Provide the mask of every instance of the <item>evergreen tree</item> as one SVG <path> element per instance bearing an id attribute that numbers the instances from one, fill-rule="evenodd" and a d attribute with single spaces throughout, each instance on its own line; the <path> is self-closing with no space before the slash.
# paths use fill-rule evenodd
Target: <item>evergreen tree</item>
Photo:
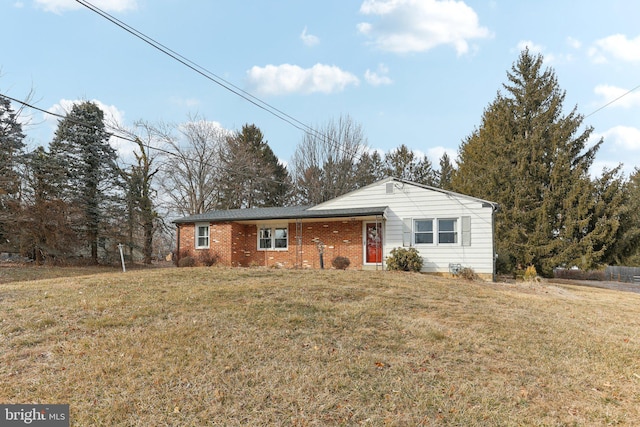
<path id="1" fill-rule="evenodd" d="M 19 158 L 23 153 L 25 136 L 23 132 L 21 124 L 17 121 L 17 116 L 8 99 L 0 95 L 0 195 L 14 195 L 18 193 L 20 185 L 20 181 L 18 171 Z"/>
<path id="2" fill-rule="evenodd" d="M 81 209 L 83 216 L 80 226 L 86 236 L 86 240 L 90 250 L 90 258 L 93 263 L 98 263 L 98 249 L 104 210 L 109 200 L 109 190 L 113 188 L 117 178 L 117 169 L 115 164 L 116 152 L 108 143 L 109 135 L 105 129 L 104 118 L 104 113 L 94 102 L 85 102 L 74 105 L 72 109 L 59 124 L 50 147 L 51 153 L 64 168 L 67 173 L 65 178 L 64 193 L 74 205 Z"/>
<path id="3" fill-rule="evenodd" d="M 254 125 L 245 124 L 241 131 L 227 138 L 226 145 L 223 149 L 223 167 L 221 183 L 222 188 L 221 207 L 225 209 L 282 206 L 287 204 L 291 193 L 290 177 L 285 167 L 272 151 L 259 128 Z"/>
<path id="4" fill-rule="evenodd" d="M 430 161 L 426 156 L 422 158 L 418 156 L 404 144 L 399 147 L 386 154 L 384 161 L 386 175 L 426 185 L 432 186 L 436 184 L 435 179 L 435 174 Z"/>
<path id="5" fill-rule="evenodd" d="M 541 55 L 533 56 L 525 49 L 507 74 L 509 84 L 503 85 L 506 95 L 499 93 L 494 101 L 484 112 L 481 125 L 464 141 L 459 150 L 458 168 L 453 177 L 452 186 L 455 191 L 498 202 L 501 208 L 496 215 L 496 242 L 499 266 L 504 271 L 533 264 L 544 275 L 550 275 L 555 266 L 578 266 L 585 269 L 597 266 L 605 257 L 604 247 L 610 245 L 615 233 L 615 218 L 608 216 L 597 218 L 596 192 L 589 176 L 589 169 L 603 140 L 588 148 L 587 142 L 593 130 L 590 126 L 580 133 L 583 119 L 574 109 L 564 116 L 562 110 L 565 93 L 561 91 L 553 70 L 542 70 L 543 60 Z"/>
<path id="6" fill-rule="evenodd" d="M 72 228 L 72 220 L 80 214 L 75 208 L 62 199 L 62 185 L 66 174 L 54 157 L 41 146 L 26 155 L 26 165 L 24 179 L 24 208 L 19 220 L 22 246 L 25 254 L 31 256 L 37 264 L 52 262 L 72 256 L 77 248 L 78 236 Z"/>
<path id="7" fill-rule="evenodd" d="M 450 158 L 446 152 L 445 152 L 440 159 L 439 164 L 439 169 L 436 175 L 437 177 L 437 183 L 438 187 L 447 190 L 452 190 L 452 181 L 455 170 Z"/>
<path id="8" fill-rule="evenodd" d="M 19 215 L 20 206 L 19 199 L 20 181 L 19 169 L 24 151 L 24 134 L 16 113 L 12 108 L 10 101 L 6 98 L 0 95 L 0 246 L 9 242 L 12 249 L 16 250 L 13 240 L 11 230 L 14 230 L 16 220 Z"/>
<path id="9" fill-rule="evenodd" d="M 377 150 L 370 153 L 366 151 L 361 157 L 357 165 L 356 176 L 357 187 L 360 188 L 373 183 L 386 177 L 386 172 L 383 160 Z"/>
<path id="10" fill-rule="evenodd" d="M 636 167 L 626 183 L 624 183 L 623 190 L 623 204 L 624 208 L 620 220 L 621 224 L 619 229 L 618 236 L 610 263 L 631 266 L 640 266 L 640 167 Z"/>

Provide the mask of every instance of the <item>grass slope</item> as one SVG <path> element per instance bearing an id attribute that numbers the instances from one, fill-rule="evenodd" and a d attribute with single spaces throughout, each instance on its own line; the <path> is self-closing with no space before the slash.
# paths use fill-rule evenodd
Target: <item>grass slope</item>
<path id="1" fill-rule="evenodd" d="M 44 271 L 54 279 L 14 282 L 6 269 L 0 287 L 0 403 L 70 403 L 72 426 L 337 425 L 443 425 L 483 426 L 640 424 L 640 295 L 572 286 L 496 284 L 450 280 L 417 274 L 383 272 L 192 268 L 147 270 L 61 277 L 62 273 Z"/>

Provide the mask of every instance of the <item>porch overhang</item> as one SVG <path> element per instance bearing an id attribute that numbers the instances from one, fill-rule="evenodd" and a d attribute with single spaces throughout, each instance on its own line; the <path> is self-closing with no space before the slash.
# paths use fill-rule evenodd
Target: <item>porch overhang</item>
<path id="1" fill-rule="evenodd" d="M 316 222 L 319 220 L 330 221 L 361 220 L 375 220 L 386 219 L 387 206 L 375 207 L 310 210 L 308 205 L 302 207 L 280 208 L 267 208 L 241 209 L 221 211 L 212 211 L 202 214 L 189 216 L 173 221 L 176 224 L 204 222 L 214 223 L 221 222 L 251 223 L 276 221 L 279 222 Z"/>

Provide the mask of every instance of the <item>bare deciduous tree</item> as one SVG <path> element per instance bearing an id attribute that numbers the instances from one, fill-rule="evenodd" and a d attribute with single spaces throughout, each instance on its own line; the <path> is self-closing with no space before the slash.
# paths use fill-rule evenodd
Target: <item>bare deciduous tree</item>
<path id="1" fill-rule="evenodd" d="M 160 170 L 159 164 L 162 150 L 158 148 L 158 135 L 155 128 L 145 121 L 137 121 L 135 125 L 135 130 L 131 131 L 119 128 L 119 131 L 127 135 L 136 145 L 132 152 L 136 163 L 126 166 L 120 166 L 119 170 L 122 180 L 127 219 L 126 224 L 126 235 L 129 254 L 133 257 L 134 248 L 141 249 L 144 263 L 149 265 L 152 260 L 154 236 L 158 230 L 162 228 L 162 220 L 157 211 L 158 201 L 158 193 L 153 183 Z"/>
<path id="2" fill-rule="evenodd" d="M 156 133 L 165 143 L 167 155 L 162 168 L 161 184 L 165 197 L 165 202 L 172 213 L 179 215 L 191 215 L 203 213 L 218 206 L 220 194 L 220 183 L 218 178 L 221 170 L 221 150 L 229 132 L 222 128 L 218 123 L 195 118 L 192 118 L 188 123 L 173 127 L 161 126 L 156 127 Z"/>
<path id="3" fill-rule="evenodd" d="M 357 170 L 360 157 L 367 149 L 367 141 L 361 126 L 354 121 L 350 116 L 342 116 L 337 121 L 331 120 L 317 132 L 305 134 L 303 139 L 296 149 L 292 159 L 292 174 L 298 203 L 316 204 L 336 197 L 358 188 Z"/>

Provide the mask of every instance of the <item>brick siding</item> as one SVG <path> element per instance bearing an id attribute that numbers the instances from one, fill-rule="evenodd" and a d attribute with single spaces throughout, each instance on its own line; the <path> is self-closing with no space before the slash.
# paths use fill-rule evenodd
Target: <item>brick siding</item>
<path id="1" fill-rule="evenodd" d="M 296 223 L 288 223 L 288 250 L 258 250 L 258 226 L 227 222 L 210 224 L 210 249 L 195 249 L 194 233 L 195 224 L 179 224 L 179 244 L 181 257 L 188 255 L 194 256 L 198 260 L 214 256 L 221 265 L 234 266 L 272 266 L 276 265 L 288 268 L 300 267 L 305 268 L 320 268 L 320 258 L 316 241 L 321 241 L 324 245 L 324 268 L 331 268 L 331 261 L 338 256 L 347 257 L 350 261 L 350 268 L 360 269 L 363 265 L 363 222 L 356 220 L 305 222 L 301 224 L 301 246 L 297 245 Z"/>

